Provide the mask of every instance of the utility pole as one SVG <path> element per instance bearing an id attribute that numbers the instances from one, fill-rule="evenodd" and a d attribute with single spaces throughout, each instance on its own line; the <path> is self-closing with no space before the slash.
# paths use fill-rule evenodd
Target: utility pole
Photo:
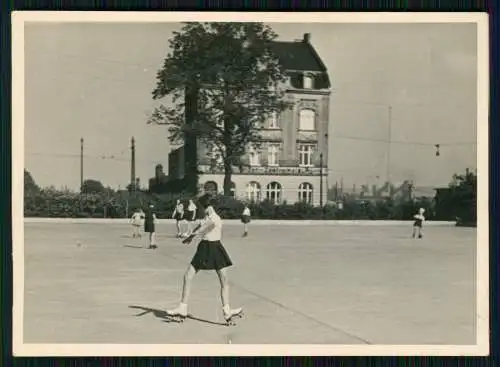
<path id="1" fill-rule="evenodd" d="M 387 137 L 388 144 L 387 148 L 386 165 L 386 174 L 387 182 L 390 187 L 391 183 L 390 170 L 391 150 L 392 130 L 392 107 L 393 106 L 389 105 L 388 110 L 388 139 Z"/>
<path id="2" fill-rule="evenodd" d="M 83 193 L 83 185 L 84 181 L 83 174 L 83 162 L 84 144 L 84 140 L 82 137 L 80 140 L 81 145 L 80 154 L 80 192 Z"/>
<path id="3" fill-rule="evenodd" d="M 131 191 L 135 191 L 136 180 L 135 169 L 135 140 L 133 136 L 131 139 L 131 168 L 130 187 Z"/>
<path id="4" fill-rule="evenodd" d="M 321 151 L 320 156 L 320 207 L 323 207 L 323 154 Z"/>

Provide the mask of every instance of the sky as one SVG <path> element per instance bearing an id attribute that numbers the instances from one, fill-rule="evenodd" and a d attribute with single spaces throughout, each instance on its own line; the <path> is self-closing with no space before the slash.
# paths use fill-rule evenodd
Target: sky
<path id="1" fill-rule="evenodd" d="M 311 33 L 311 42 L 327 67 L 332 84 L 330 108 L 328 186 L 343 181 L 344 186 L 382 183 L 387 178 L 396 183 L 409 178 L 422 187 L 447 185 L 453 174 L 476 166 L 477 74 L 477 42 L 476 25 L 472 23 L 428 24 L 348 24 L 301 24 L 269 23 L 281 40 L 301 39 L 304 33 Z M 101 180 L 105 186 L 124 188 L 130 180 L 130 138 L 136 137 L 136 173 L 144 186 L 153 175 L 155 164 L 162 163 L 167 171 L 169 147 L 166 127 L 146 125 L 148 115 L 156 104 L 151 93 L 156 84 L 156 73 L 169 51 L 168 41 L 173 31 L 180 29 L 180 23 L 25 23 L 25 166 L 32 174 L 38 185 L 78 189 L 80 182 L 80 137 L 84 138 L 84 177 Z M 441 144 L 440 157 L 435 156 L 434 144 Z"/>

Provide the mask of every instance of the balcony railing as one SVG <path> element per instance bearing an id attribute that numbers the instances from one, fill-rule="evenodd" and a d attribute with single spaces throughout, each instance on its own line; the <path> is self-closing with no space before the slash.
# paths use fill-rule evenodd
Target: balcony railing
<path id="1" fill-rule="evenodd" d="M 266 175 L 299 176 L 320 176 L 320 167 L 291 167 L 269 166 L 243 166 L 241 172 L 238 167 L 233 167 L 233 173 L 239 174 L 256 175 Z M 199 165 L 198 168 L 201 173 L 208 174 L 224 174 L 224 171 L 222 167 L 212 167 L 209 165 Z"/>

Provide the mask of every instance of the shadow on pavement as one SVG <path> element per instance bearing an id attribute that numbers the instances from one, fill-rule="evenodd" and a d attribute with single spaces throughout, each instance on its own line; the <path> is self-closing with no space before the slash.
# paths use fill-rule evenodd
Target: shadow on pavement
<path id="1" fill-rule="evenodd" d="M 137 314 L 133 316 L 138 317 L 143 316 L 147 314 L 153 314 L 156 318 L 160 319 L 164 322 L 169 323 L 178 323 L 180 322 L 167 315 L 166 311 L 162 310 L 155 309 L 142 306 L 129 306 L 129 308 L 138 310 L 142 311 Z M 196 317 L 190 314 L 186 318 L 197 321 L 214 325 L 223 326 L 227 326 L 227 324 L 225 323 L 208 320 Z"/>

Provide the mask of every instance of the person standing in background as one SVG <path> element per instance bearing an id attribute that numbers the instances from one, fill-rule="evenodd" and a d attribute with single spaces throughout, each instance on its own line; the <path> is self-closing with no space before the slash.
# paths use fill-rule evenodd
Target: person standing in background
<path id="1" fill-rule="evenodd" d="M 241 219 L 241 220 L 244 225 L 244 232 L 243 237 L 247 237 L 248 235 L 248 223 L 250 223 L 251 219 L 251 213 L 249 208 L 247 204 L 245 204 Z"/>
<path id="2" fill-rule="evenodd" d="M 185 218 L 188 222 L 188 224 L 186 232 L 183 236 L 183 237 L 187 237 L 193 232 L 196 225 L 197 206 L 194 203 L 192 199 L 189 200 L 189 201 Z"/>
<path id="3" fill-rule="evenodd" d="M 184 218 L 184 206 L 180 199 L 177 199 L 176 204 L 174 211 L 172 215 L 172 218 L 176 220 L 177 235 L 176 235 L 178 238 L 181 237 L 182 232 L 181 228 L 181 224 Z"/>
<path id="4" fill-rule="evenodd" d="M 156 241 L 156 237 L 155 226 L 158 222 L 154 209 L 154 205 L 150 204 L 145 214 L 144 228 L 144 232 L 148 234 L 147 243 L 146 249 L 157 249 Z"/>
<path id="5" fill-rule="evenodd" d="M 142 223 L 145 218 L 145 214 L 143 210 L 141 209 L 137 209 L 133 214 L 130 221 L 133 227 L 133 238 L 141 238 L 142 236 L 140 232 L 140 228 L 142 225 Z"/>

